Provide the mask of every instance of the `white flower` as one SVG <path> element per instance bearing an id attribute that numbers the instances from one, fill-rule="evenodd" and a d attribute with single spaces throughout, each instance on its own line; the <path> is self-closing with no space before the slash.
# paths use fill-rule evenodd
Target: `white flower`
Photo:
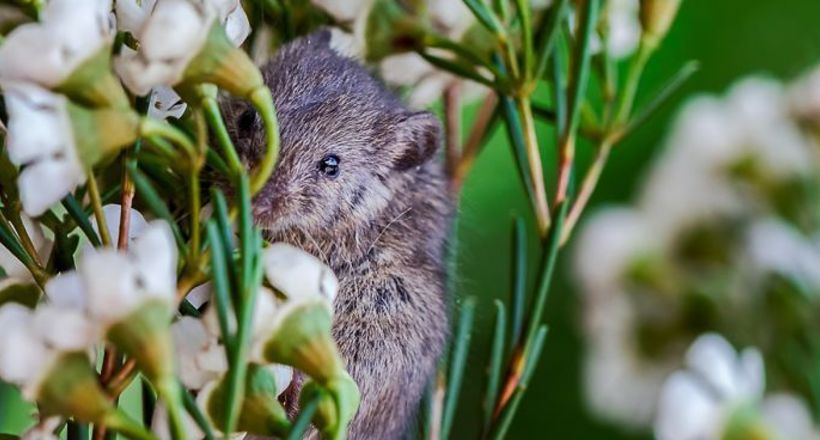
<path id="1" fill-rule="evenodd" d="M 0 308 L 0 342 L 0 378 L 20 387 L 25 398 L 32 400 L 36 398 L 39 385 L 60 353 L 66 352 L 87 351 L 98 339 L 98 330 L 77 310 L 64 309 L 53 305 L 45 305 L 33 311 L 15 303 L 9 303 Z"/>
<path id="2" fill-rule="evenodd" d="M 8 136 L 6 140 L 9 157 L 14 164 L 24 166 L 18 179 L 21 200 L 26 214 L 32 217 L 39 216 L 65 196 L 77 186 L 85 181 L 85 176 L 82 163 L 78 154 L 70 118 L 65 98 L 32 85 L 16 83 L 4 83 L 3 87 L 6 106 L 9 116 Z"/>
<path id="3" fill-rule="evenodd" d="M 54 87 L 59 85 L 85 61 L 111 42 L 113 37 L 109 17 L 111 6 L 111 0 L 50 0 L 43 12 L 42 22 L 25 24 L 12 31 L 0 48 L 0 82 L 15 81 L 26 81 L 33 82 L 45 87 Z"/>
<path id="4" fill-rule="evenodd" d="M 51 280 L 46 286 L 47 294 L 58 303 L 85 306 L 89 315 L 103 326 L 109 326 L 121 321 L 145 302 L 151 300 L 158 300 L 172 304 L 176 289 L 176 275 L 177 249 L 169 227 L 164 221 L 155 221 L 148 224 L 143 233 L 133 241 L 126 254 L 113 249 L 99 249 L 84 254 L 81 258 L 76 272 L 69 272 Z"/>
<path id="5" fill-rule="evenodd" d="M 815 291 L 820 285 L 820 246 L 815 242 L 809 240 L 798 231 L 789 225 L 780 221 L 772 219 L 764 219 L 756 222 L 750 227 L 747 233 L 747 253 L 752 266 L 757 274 L 764 275 L 768 272 L 774 272 L 792 277 L 796 281 L 807 284 L 808 290 Z"/>
<path id="6" fill-rule="evenodd" d="M 240 0 L 189 0 L 195 3 L 204 4 L 214 9 L 230 40 L 237 46 L 241 45 L 251 31 L 247 16 L 242 7 Z M 159 0 L 118 0 L 115 5 L 118 20 L 116 25 L 120 30 L 131 33 L 136 36 L 141 32 L 143 27 L 154 12 Z"/>
<path id="7" fill-rule="evenodd" d="M 178 362 L 180 379 L 185 387 L 192 390 L 202 389 L 208 382 L 218 379 L 227 371 L 228 367 L 224 346 L 219 343 L 219 332 L 212 333 L 202 320 L 189 317 L 183 317 L 173 324 L 171 329 L 174 340 L 174 345 L 177 349 Z"/>
<path id="8" fill-rule="evenodd" d="M 53 245 L 53 241 L 45 237 L 42 226 L 25 215 L 22 215 L 22 220 L 26 231 L 34 246 L 41 261 L 46 261 L 51 251 Z M 26 267 L 6 248 L 0 244 L 0 267 L 6 274 L 7 278 L 19 281 L 33 281 L 33 277 Z"/>
<path id="9" fill-rule="evenodd" d="M 664 237 L 672 237 L 682 230 L 700 221 L 742 214 L 761 205 L 763 195 L 744 190 L 742 179 L 732 173 L 734 167 L 749 162 L 762 177 L 776 182 L 810 173 L 812 160 L 811 147 L 789 116 L 788 106 L 781 85 L 768 80 L 748 79 L 734 87 L 725 99 L 706 97 L 698 98 L 686 106 L 676 124 L 666 150 L 651 173 L 641 196 L 641 206 Z"/>
<path id="10" fill-rule="evenodd" d="M 811 427 L 810 419 L 801 403 L 792 398 L 779 395 L 764 399 L 765 374 L 762 356 L 755 348 L 747 348 L 738 354 L 728 342 L 717 334 L 707 334 L 698 338 L 689 349 L 686 358 L 687 369 L 673 373 L 665 383 L 661 392 L 655 424 L 655 435 L 660 440 L 705 440 L 721 438 L 735 411 L 751 407 L 762 412 L 761 421 L 767 430 L 775 434 L 775 438 L 812 439 L 817 438 Z M 799 435 L 778 437 L 785 434 Z"/>
<path id="11" fill-rule="evenodd" d="M 172 303 L 175 296 L 177 249 L 169 227 L 164 221 L 156 221 L 149 224 L 144 233 L 134 241 L 127 254 L 111 249 L 89 253 L 82 258 L 79 265 L 79 271 L 83 278 L 87 290 L 89 309 L 92 316 L 98 317 L 104 322 L 114 323 L 124 318 L 146 300 L 155 299 Z"/>
<path id="12" fill-rule="evenodd" d="M 138 14 L 135 5 L 122 6 L 129 11 L 126 25 L 140 42 L 139 52 L 123 52 L 115 62 L 115 66 L 123 81 L 130 90 L 139 95 L 145 95 L 155 86 L 172 86 L 180 81 L 189 63 L 198 53 L 205 42 L 211 26 L 217 19 L 225 26 L 227 35 L 236 46 L 242 43 L 249 33 L 249 25 L 243 9 L 237 0 L 158 0 L 154 6 L 141 9 L 142 15 Z"/>
<path id="13" fill-rule="evenodd" d="M 366 13 L 370 0 L 311 0 L 311 3 L 323 9 L 337 21 L 343 23 L 355 21 L 361 14 Z"/>
<path id="14" fill-rule="evenodd" d="M 602 417 L 635 427 L 645 426 L 651 422 L 658 391 L 665 378 L 678 361 L 671 355 L 648 360 L 635 341 L 635 327 L 638 316 L 629 296 L 626 273 L 635 262 L 650 257 L 662 257 L 663 251 L 662 244 L 657 241 L 654 231 L 640 212 L 635 210 L 610 208 L 592 216 L 582 231 L 575 250 L 575 270 L 581 287 L 584 314 L 583 321 L 587 337 L 584 360 L 584 391 L 592 410 Z"/>
<path id="15" fill-rule="evenodd" d="M 140 50 L 136 53 L 123 53 L 116 61 L 115 66 L 123 81 L 132 92 L 141 95 L 147 94 L 152 87 L 162 85 L 173 85 L 181 80 L 185 69 L 204 43 L 211 25 L 215 18 L 214 11 L 205 5 L 185 0 L 162 0 L 157 3 L 152 12 L 136 32 L 135 37 L 140 40 Z"/>
<path id="16" fill-rule="evenodd" d="M 263 251 L 263 262 L 266 276 L 271 285 L 285 294 L 288 298 L 288 302 L 311 298 L 319 296 L 332 303 L 334 299 L 338 285 L 338 281 L 332 271 L 317 258 L 300 249 L 284 243 L 274 243 Z"/>
<path id="17" fill-rule="evenodd" d="M 24 432 L 20 438 L 20 440 L 58 440 L 59 438 L 54 432 L 63 422 L 60 417 L 49 417 L 31 428 Z"/>
<path id="18" fill-rule="evenodd" d="M 156 435 L 159 440 L 170 440 L 173 438 L 169 430 L 170 422 L 167 410 L 165 406 L 162 402 L 157 402 L 151 421 L 151 431 Z M 206 437 L 196 422 L 186 411 L 182 416 L 188 440 L 201 440 Z M 229 436 L 229 440 L 241 440 L 248 436 L 244 433 L 234 433 Z"/>
<path id="19" fill-rule="evenodd" d="M 638 17 L 639 9 L 639 4 L 638 0 L 609 0 L 606 4 L 605 16 L 608 32 L 606 44 L 608 54 L 616 59 L 621 59 L 626 57 L 633 53 L 637 47 L 641 36 L 641 25 Z"/>
<path id="20" fill-rule="evenodd" d="M 109 204 L 103 206 L 103 212 L 106 222 L 108 234 L 112 241 L 112 245 L 116 247 L 118 243 L 122 206 L 118 204 Z M 148 226 L 148 223 L 140 212 L 132 208 L 129 212 L 128 241 L 129 247 L 145 230 Z M 96 220 L 96 216 L 93 215 L 88 218 L 94 231 L 99 235 L 100 231 Z M 84 252 L 89 252 L 93 251 L 92 247 L 83 234 L 80 239 L 85 242 L 82 248 Z"/>

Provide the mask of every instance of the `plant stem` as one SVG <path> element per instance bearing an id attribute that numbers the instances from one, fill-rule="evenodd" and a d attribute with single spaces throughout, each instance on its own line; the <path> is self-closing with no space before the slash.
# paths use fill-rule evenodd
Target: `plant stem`
<path id="1" fill-rule="evenodd" d="M 447 174 L 451 179 L 454 174 L 459 160 L 461 143 L 460 137 L 461 127 L 460 88 L 458 82 L 454 81 L 447 86 L 444 91 L 443 96 L 445 120 L 445 166 Z"/>
<path id="2" fill-rule="evenodd" d="M 92 170 L 87 170 L 88 181 L 87 186 L 90 200 L 98 227 L 98 231 L 103 246 L 111 246 L 111 239 L 106 219 L 103 212 L 102 205 L 102 201 L 97 182 Z"/>
<path id="3" fill-rule="evenodd" d="M 261 162 L 252 177 L 250 187 L 252 195 L 258 193 L 264 186 L 273 172 L 275 166 L 279 155 L 279 131 L 273 99 L 269 90 L 265 87 L 261 87 L 250 93 L 250 100 L 261 116 L 265 127 L 266 135 L 266 152 Z"/>
<path id="4" fill-rule="evenodd" d="M 573 51 L 573 60 L 570 78 L 570 85 L 567 92 L 568 116 L 560 130 L 559 143 L 560 153 L 559 164 L 558 185 L 555 198 L 556 205 L 564 203 L 567 197 L 574 161 L 577 128 L 579 124 L 581 105 L 585 95 L 588 82 L 590 58 L 590 44 L 595 27 L 600 6 L 600 0 L 588 0 L 584 4 L 580 17 L 581 25 L 578 42 Z"/>
<path id="5" fill-rule="evenodd" d="M 630 116 L 642 74 L 650 56 L 655 49 L 642 38 L 637 54 L 632 58 L 624 87 L 621 93 L 614 119 L 610 125 L 610 131 L 626 122 Z"/>
<path id="6" fill-rule="evenodd" d="M 205 96 L 202 101 L 202 104 L 208 123 L 215 134 L 224 156 L 231 171 L 236 177 L 244 171 L 244 166 L 243 166 L 228 132 L 216 99 L 210 96 Z"/>
<path id="7" fill-rule="evenodd" d="M 451 188 L 454 193 L 459 191 L 479 152 L 484 139 L 498 104 L 498 96 L 493 90 L 487 94 L 475 118 L 470 132 L 462 148 L 461 155 L 451 178 Z"/>
<path id="8" fill-rule="evenodd" d="M 569 238 L 582 213 L 594 192 L 612 149 L 613 145 L 609 140 L 605 140 L 599 147 L 593 162 L 588 169 L 576 198 L 567 216 L 562 233 L 561 242 L 561 246 L 565 245 Z"/>
<path id="9" fill-rule="evenodd" d="M 540 235 L 544 236 L 547 232 L 550 226 L 550 218 L 548 202 L 544 184 L 543 171 L 533 115 L 529 97 L 519 97 L 515 99 L 517 109 L 521 119 L 527 158 L 530 170 L 531 180 L 533 187 L 533 202 Z"/>

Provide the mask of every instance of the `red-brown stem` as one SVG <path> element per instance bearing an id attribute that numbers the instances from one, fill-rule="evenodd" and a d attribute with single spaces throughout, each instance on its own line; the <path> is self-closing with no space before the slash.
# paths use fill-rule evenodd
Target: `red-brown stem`
<path id="1" fill-rule="evenodd" d="M 508 376 L 498 400 L 496 406 L 493 417 L 495 418 L 499 417 L 514 393 L 520 381 L 526 361 L 522 348 L 518 347 L 515 352 L 512 359 Z"/>
<path id="2" fill-rule="evenodd" d="M 461 152 L 461 110 L 460 87 L 459 82 L 453 81 L 444 89 L 443 98 L 445 122 L 445 167 L 447 175 L 453 177 Z"/>
<path id="3" fill-rule="evenodd" d="M 562 140 L 561 145 L 559 159 L 559 169 L 557 190 L 554 203 L 557 206 L 566 200 L 567 196 L 574 158 L 575 152 L 575 137 L 571 132 Z"/>
<path id="4" fill-rule="evenodd" d="M 582 213 L 594 192 L 614 144 L 611 140 L 605 139 L 600 146 L 596 155 L 585 176 L 575 201 L 571 207 L 564 224 L 561 240 L 561 245 L 564 245 L 568 240 Z"/>
<path id="5" fill-rule="evenodd" d="M 136 363 L 134 359 L 129 359 L 111 378 L 107 386 L 109 394 L 113 396 L 119 396 L 130 383 L 134 375 L 136 367 Z"/>
<path id="6" fill-rule="evenodd" d="M 490 91 L 485 98 L 475 117 L 474 122 L 466 141 L 463 146 L 461 156 L 451 177 L 451 187 L 455 193 L 459 191 L 467 175 L 471 169 L 480 150 L 482 141 L 484 138 L 498 102 L 498 97 L 494 91 Z"/>
<path id="7" fill-rule="evenodd" d="M 524 132 L 527 161 L 529 165 L 531 178 L 533 187 L 532 200 L 534 210 L 538 224 L 540 236 L 545 237 L 549 229 L 551 220 L 550 217 L 549 204 L 544 183 L 543 170 L 533 114 L 529 97 L 517 97 L 516 102 L 517 108 L 521 118 L 522 128 Z"/>

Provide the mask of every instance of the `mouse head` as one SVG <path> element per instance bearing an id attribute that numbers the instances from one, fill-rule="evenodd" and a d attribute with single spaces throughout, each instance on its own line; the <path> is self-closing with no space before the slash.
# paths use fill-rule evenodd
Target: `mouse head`
<path id="1" fill-rule="evenodd" d="M 431 160 L 440 143 L 441 131 L 437 118 L 429 112 L 417 112 L 407 109 L 359 64 L 336 53 L 329 45 L 330 32 L 320 31 L 283 47 L 263 70 L 265 79 L 273 94 L 280 126 L 281 148 L 276 170 L 254 201 L 255 217 L 262 227 L 274 231 L 299 228 L 316 235 L 342 227 L 366 224 L 384 210 L 393 199 L 402 197 L 422 165 Z M 258 116 L 251 107 L 244 103 L 230 102 L 226 104 L 226 120 L 241 157 L 248 167 L 253 168 L 264 154 L 264 129 Z"/>

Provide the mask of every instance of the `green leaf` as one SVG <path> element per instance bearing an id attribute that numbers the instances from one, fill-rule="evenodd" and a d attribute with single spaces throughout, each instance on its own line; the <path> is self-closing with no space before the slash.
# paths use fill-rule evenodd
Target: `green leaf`
<path id="1" fill-rule="evenodd" d="M 513 276 L 511 322 L 512 326 L 510 343 L 514 346 L 519 342 L 523 325 L 524 313 L 524 307 L 526 299 L 527 273 L 527 255 L 526 228 L 523 220 L 520 216 L 515 218 L 513 230 Z"/>
<path id="2" fill-rule="evenodd" d="M 622 132 L 621 138 L 625 137 L 640 127 L 656 113 L 699 69 L 700 65 L 697 61 L 690 61 L 683 66 L 665 85 L 661 87 L 660 91 L 654 95 L 654 98 L 634 115 Z"/>
<path id="3" fill-rule="evenodd" d="M 476 301 L 474 297 L 469 297 L 464 300 L 461 311 L 459 320 L 458 329 L 455 335 L 450 365 L 442 419 L 441 438 L 448 438 L 453 424 L 466 362 L 474 319 Z"/>
<path id="4" fill-rule="evenodd" d="M 514 393 L 501 415 L 500 420 L 494 433 L 492 438 L 498 440 L 504 439 L 515 415 L 525 392 L 528 386 L 529 381 L 539 360 L 547 332 L 547 327 L 543 324 L 539 328 L 528 356 L 527 363 Z"/>
<path id="5" fill-rule="evenodd" d="M 542 25 L 537 33 L 536 37 L 539 41 L 538 48 L 538 58 L 537 65 L 535 69 L 534 79 L 539 79 L 543 77 L 546 71 L 547 66 L 552 55 L 568 9 L 569 0 L 560 0 L 559 3 L 551 7 L 544 20 Z"/>
<path id="6" fill-rule="evenodd" d="M 490 8 L 480 0 L 463 0 L 464 4 L 468 7 L 479 22 L 483 25 L 499 39 L 506 39 L 506 33 L 500 20 Z"/>
<path id="7" fill-rule="evenodd" d="M 20 304 L 32 309 L 36 306 L 41 296 L 42 292 L 36 284 L 13 279 L 4 279 L 0 281 L 0 305 L 11 303 L 15 303 Z"/>
<path id="8" fill-rule="evenodd" d="M 202 413 L 193 396 L 187 390 L 183 390 L 183 402 L 186 410 L 191 416 L 193 418 L 197 425 L 205 435 L 205 440 L 215 440 L 215 436 L 211 427 L 203 413 Z"/>
<path id="9" fill-rule="evenodd" d="M 311 421 L 318 408 L 322 395 L 317 394 L 305 405 L 301 409 L 293 425 L 293 426 L 286 439 L 289 440 L 299 440 L 303 438 L 304 434 L 310 426 Z"/>
<path id="10" fill-rule="evenodd" d="M 490 354 L 490 358 L 488 372 L 488 382 L 485 394 L 484 408 L 484 433 L 488 432 L 492 423 L 496 402 L 501 374 L 501 368 L 504 357 L 506 317 L 506 310 L 503 303 L 499 300 L 495 300 L 496 312 L 496 318 L 492 344 Z"/>

